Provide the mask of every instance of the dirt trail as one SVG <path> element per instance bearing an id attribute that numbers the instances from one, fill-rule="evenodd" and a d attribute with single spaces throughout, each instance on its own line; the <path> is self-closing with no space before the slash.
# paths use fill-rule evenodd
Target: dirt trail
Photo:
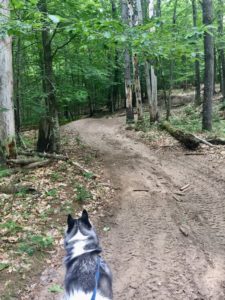
<path id="1" fill-rule="evenodd" d="M 124 122 L 124 118 L 113 118 L 111 119 L 86 119 L 71 123 L 65 127 L 67 131 L 78 131 L 85 143 L 100 151 L 102 155 L 106 171 L 114 186 L 118 191 L 118 196 L 105 222 L 111 229 L 102 239 L 104 254 L 112 269 L 114 276 L 114 300 L 121 300 L 135 299 L 144 300 L 153 299 L 164 300 L 174 299 L 179 300 L 189 299 L 194 300 L 206 299 L 219 300 L 225 299 L 225 198 L 224 194 L 225 180 L 224 163 L 219 165 L 209 160 L 209 156 L 186 156 L 181 152 L 162 151 L 155 152 L 143 144 L 127 138 L 121 130 L 121 126 Z M 191 184 L 189 188 L 179 196 L 179 189 L 187 184 Z"/>

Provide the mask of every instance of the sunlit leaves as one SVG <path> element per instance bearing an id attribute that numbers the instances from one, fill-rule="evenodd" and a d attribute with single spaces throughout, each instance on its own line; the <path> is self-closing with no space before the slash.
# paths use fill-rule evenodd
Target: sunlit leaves
<path id="1" fill-rule="evenodd" d="M 56 24 L 60 22 L 61 18 L 60 16 L 55 15 L 51 15 L 49 14 L 48 16 L 50 20 L 54 23 L 56 23 Z"/>

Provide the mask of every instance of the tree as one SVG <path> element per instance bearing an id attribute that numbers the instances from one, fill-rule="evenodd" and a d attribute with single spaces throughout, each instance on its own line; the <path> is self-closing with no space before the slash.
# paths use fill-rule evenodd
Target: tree
<path id="1" fill-rule="evenodd" d="M 195 0 L 192 4 L 196 4 L 196 13 L 189 1 L 179 0 L 164 1 L 156 0 L 121 0 L 122 14 L 118 8 L 119 0 L 100 1 L 82 0 L 62 2 L 58 0 L 50 1 L 39 0 L 39 12 L 35 1 L 12 0 L 12 18 L 8 28 L 15 37 L 14 41 L 15 85 L 15 102 L 21 102 L 16 107 L 21 107 L 20 113 L 22 126 L 37 125 L 44 115 L 53 129 L 53 123 L 58 125 L 58 121 L 73 120 L 83 114 L 93 114 L 99 110 L 109 109 L 111 111 L 123 107 L 125 97 L 127 105 L 127 119 L 134 120 L 132 103 L 134 92 L 136 92 L 136 99 L 148 98 L 150 116 L 152 123 L 156 119 L 158 106 L 152 99 L 157 99 L 157 85 L 159 90 L 163 90 L 166 101 L 167 115 L 170 116 L 170 104 L 172 89 L 192 85 L 197 76 L 193 65 L 198 63 L 203 66 L 203 45 L 202 41 L 204 30 L 199 16 L 201 12 L 198 8 L 199 1 Z M 218 54 L 223 45 L 222 35 L 218 40 L 217 47 Z M 43 134 L 51 131 L 44 129 Z M 47 142 L 49 149 L 51 143 Z M 123 85 L 125 80 L 125 90 Z M 126 89 L 126 98 L 124 95 Z"/>
<path id="2" fill-rule="evenodd" d="M 21 129 L 21 54 L 22 56 L 21 49 L 21 37 L 19 37 L 21 36 L 15 37 L 14 47 L 14 64 L 13 62 L 14 68 L 14 94 L 15 114 L 15 122 L 16 136 L 18 145 L 22 144 L 21 143 L 20 131 Z"/>
<path id="3" fill-rule="evenodd" d="M 43 68 L 43 90 L 45 97 L 46 109 L 47 113 L 46 117 L 41 120 L 39 130 L 39 134 L 37 146 L 37 150 L 41 152 L 59 152 L 60 148 L 60 134 L 58 113 L 58 109 L 56 95 L 56 91 L 54 74 L 53 67 L 53 58 L 52 47 L 51 45 L 54 33 L 50 36 L 50 30 L 47 23 L 46 18 L 48 13 L 47 4 L 46 0 L 41 0 L 39 3 L 39 8 L 43 15 L 42 40 L 42 64 L 41 68 Z"/>
<path id="4" fill-rule="evenodd" d="M 119 104 L 119 87 L 120 75 L 119 56 L 119 51 L 117 48 L 117 43 L 115 43 L 115 50 L 112 56 L 113 56 L 114 63 L 113 68 L 113 73 L 112 80 L 113 82 L 110 91 L 110 108 L 111 112 L 115 112 L 116 108 Z M 114 0 L 110 0 L 112 13 L 112 19 L 115 20 L 117 19 L 117 8 L 116 1 Z"/>
<path id="5" fill-rule="evenodd" d="M 204 34 L 204 43 L 205 61 L 205 65 L 204 88 L 204 92 L 203 111 L 202 130 L 212 130 L 212 100 L 213 94 L 214 72 L 214 42 L 213 35 L 211 27 L 213 23 L 213 11 L 212 0 L 203 0 L 202 4 L 203 14 L 203 23 L 206 27 Z"/>
<path id="6" fill-rule="evenodd" d="M 161 17 L 161 0 L 157 0 L 156 12 L 156 16 L 159 17 Z"/>
<path id="7" fill-rule="evenodd" d="M 136 103 L 137 113 L 138 119 L 139 121 L 143 119 L 143 115 L 142 98 L 141 88 L 139 72 L 139 66 L 138 57 L 137 53 L 134 53 L 133 56 L 134 76 L 134 83 L 135 91 Z M 134 15 L 133 22 L 133 26 L 141 25 L 143 22 L 142 9 L 141 0 L 135 0 L 135 3 L 133 4 L 134 8 Z"/>
<path id="8" fill-rule="evenodd" d="M 125 53 L 125 85 L 126 105 L 126 117 L 127 123 L 133 122 L 134 121 L 134 117 L 132 101 L 132 89 L 131 70 L 131 60 L 130 49 L 126 46 Z M 122 18 L 123 22 L 131 27 L 132 27 L 132 18 L 133 14 L 131 10 L 132 9 L 131 4 L 128 8 L 128 4 L 126 0 L 121 0 L 122 10 Z"/>
<path id="9" fill-rule="evenodd" d="M 219 40 L 218 44 L 219 62 L 220 80 L 221 91 L 223 96 L 223 101 L 225 101 L 225 65 L 224 46 L 223 36 L 224 34 L 224 27 L 223 23 L 224 13 L 224 1 L 222 0 L 218 0 L 218 14 L 217 12 L 218 20 L 218 34 Z"/>
<path id="10" fill-rule="evenodd" d="M 157 77 L 156 77 L 154 68 L 151 64 L 149 60 L 145 60 L 145 69 L 146 83 L 148 100 L 149 106 L 150 122 L 153 123 L 158 120 L 159 116 L 158 108 L 157 93 Z M 154 0 L 148 0 L 148 17 L 151 21 L 154 15 Z M 160 9 L 160 5 L 161 3 L 159 1 L 158 6 L 159 11 L 161 11 Z"/>
<path id="11" fill-rule="evenodd" d="M 196 46 L 195 55 L 196 55 L 195 64 L 195 102 L 196 106 L 200 105 L 201 101 L 201 83 L 200 64 L 200 59 L 198 46 Z M 192 0 L 193 21 L 193 25 L 196 30 L 197 27 L 197 19 L 198 15 L 197 6 L 196 0 Z M 196 45 L 198 41 L 198 36 L 196 33 L 195 37 L 196 41 Z"/>
<path id="12" fill-rule="evenodd" d="M 2 0 L 1 2 L 0 13 L 2 30 L 2 34 L 0 40 L 0 103 L 0 149 L 0 155 L 3 156 L 16 157 L 15 128 L 14 112 L 13 97 L 13 81 L 12 58 L 12 39 L 7 33 L 6 25 L 9 18 L 10 13 L 9 4 L 9 0 Z"/>

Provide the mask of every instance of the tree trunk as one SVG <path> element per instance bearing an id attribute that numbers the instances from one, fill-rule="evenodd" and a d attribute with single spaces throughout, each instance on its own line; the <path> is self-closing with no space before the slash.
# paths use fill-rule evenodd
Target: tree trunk
<path id="1" fill-rule="evenodd" d="M 155 74 L 154 68 L 150 63 L 148 60 L 145 63 L 145 68 L 146 84 L 148 100 L 149 107 L 150 121 L 152 123 L 156 122 L 159 118 L 158 104 L 157 89 L 157 78 Z M 152 0 L 148 0 L 148 17 L 149 19 L 153 18 L 154 14 L 154 1 Z M 161 13 L 161 8 L 159 7 L 159 3 L 161 6 L 161 2 L 159 0 L 157 10 L 158 8 Z"/>
<path id="2" fill-rule="evenodd" d="M 212 28 L 208 28 L 204 33 L 204 42 L 205 62 L 205 66 L 204 89 L 204 94 L 203 111 L 202 130 L 212 130 L 212 101 L 213 93 L 214 71 L 214 44 L 212 32 Z M 212 0 L 203 0 L 202 4 L 203 10 L 203 24 L 206 26 L 212 26 L 213 20 L 213 11 Z"/>
<path id="3" fill-rule="evenodd" d="M 113 84 L 111 88 L 110 99 L 110 108 L 111 112 L 113 112 L 117 109 L 118 105 L 119 97 L 119 91 L 118 86 L 120 70 L 119 65 L 119 52 L 117 48 L 117 42 L 115 45 L 116 49 L 115 47 L 114 60 L 113 81 Z M 112 17 L 113 19 L 117 19 L 117 8 L 115 0 L 110 0 L 112 9 Z"/>
<path id="4" fill-rule="evenodd" d="M 138 56 L 136 54 L 133 56 L 134 70 L 134 81 L 135 89 L 136 103 L 137 113 L 138 119 L 139 121 L 143 119 L 143 113 L 142 102 L 141 87 L 139 73 L 139 69 Z"/>
<path id="5" fill-rule="evenodd" d="M 14 54 L 15 59 L 14 64 L 14 87 L 15 93 L 14 91 L 15 110 L 15 126 L 17 139 L 17 143 L 20 144 L 21 140 L 20 136 L 21 122 L 21 114 L 20 110 L 21 106 L 21 37 L 19 37 L 16 39 L 16 43 L 14 47 L 15 51 L 15 56 Z"/>
<path id="6" fill-rule="evenodd" d="M 43 20 L 42 36 L 43 58 L 44 82 L 43 86 L 44 90 L 47 113 L 47 118 L 43 118 L 44 122 L 42 127 L 45 128 L 44 123 L 49 119 L 49 126 L 50 133 L 46 135 L 49 136 L 49 143 L 47 148 L 42 150 L 47 152 L 59 152 L 60 148 L 60 132 L 58 114 L 57 101 L 55 93 L 55 82 L 53 68 L 53 59 L 51 45 L 51 39 L 49 29 L 46 25 L 44 18 Z M 39 8 L 45 17 L 48 13 L 46 0 L 41 0 L 39 3 Z M 38 144 L 40 147 L 41 141 L 41 135 L 40 133 L 39 138 Z"/>
<path id="7" fill-rule="evenodd" d="M 156 16 L 159 17 L 161 17 L 161 0 L 157 0 L 156 12 Z"/>
<path id="8" fill-rule="evenodd" d="M 216 90 L 217 74 L 217 57 L 216 48 L 214 45 L 214 73 L 213 88 L 213 95 L 216 95 Z"/>
<path id="9" fill-rule="evenodd" d="M 166 120 L 169 120 L 171 113 L 171 95 L 173 87 L 173 73 L 175 62 L 176 61 L 172 58 L 170 61 L 170 67 L 169 72 L 170 70 L 169 89 L 167 94 L 165 91 L 165 95 L 166 113 Z M 177 6 L 178 0 L 175 0 L 173 13 L 172 24 L 174 25 L 174 29 L 172 30 L 175 30 L 175 26 L 177 17 Z"/>
<path id="10" fill-rule="evenodd" d="M 136 99 L 137 116 L 139 121 L 143 119 L 143 114 L 142 99 L 141 88 L 139 72 L 139 67 L 138 56 L 136 52 L 133 56 L 134 76 L 135 95 Z M 135 6 L 134 4 L 135 9 L 133 26 L 137 26 L 143 23 L 142 8 L 141 4 L 141 0 L 135 0 Z"/>
<path id="11" fill-rule="evenodd" d="M 5 156 L 12 158 L 16 156 L 15 128 L 14 108 L 13 101 L 13 80 L 12 57 L 12 39 L 7 34 L 7 32 L 2 32 L 0 40 L 0 101 L 0 121 L 1 119 L 0 128 L 0 140 L 1 148 L 0 152 L 1 160 L 3 160 Z M 9 0 L 2 0 L 0 10 L 1 18 L 1 22 L 4 23 L 8 21 L 9 16 L 10 12 L 9 5 Z"/>
<path id="12" fill-rule="evenodd" d="M 198 106 L 201 104 L 201 83 L 200 66 L 200 58 L 199 51 L 198 47 L 196 47 L 195 52 L 196 52 L 195 67 L 195 105 Z M 196 29 L 197 25 L 197 7 L 196 0 L 192 0 L 193 19 L 193 25 Z M 197 34 L 196 36 L 196 42 L 197 40 Z"/>
<path id="13" fill-rule="evenodd" d="M 223 39 L 224 29 L 223 20 L 224 14 L 223 9 L 224 11 L 224 1 L 222 0 L 218 0 L 218 14 L 217 12 L 218 18 L 218 33 L 220 38 L 219 41 L 218 49 L 219 63 L 218 62 L 220 76 L 220 80 L 221 92 L 223 97 L 223 101 L 225 101 L 225 65 L 224 46 L 225 46 L 224 43 Z"/>
<path id="14" fill-rule="evenodd" d="M 126 48 L 125 51 L 125 84 L 126 104 L 126 119 L 127 123 L 133 122 L 134 121 L 134 117 L 132 101 L 132 90 L 131 71 L 131 58 L 130 53 L 128 48 Z M 132 26 L 132 22 L 131 17 L 129 20 L 129 13 L 131 16 L 131 12 L 128 9 L 128 4 L 126 0 L 121 0 L 122 8 L 122 18 L 124 23 L 129 25 Z"/>
<path id="15" fill-rule="evenodd" d="M 126 109 L 127 123 L 133 122 L 134 121 L 134 117 L 132 101 L 132 90 L 131 71 L 131 59 L 130 54 L 128 49 L 126 49 L 125 52 L 125 85 L 126 103 Z"/>

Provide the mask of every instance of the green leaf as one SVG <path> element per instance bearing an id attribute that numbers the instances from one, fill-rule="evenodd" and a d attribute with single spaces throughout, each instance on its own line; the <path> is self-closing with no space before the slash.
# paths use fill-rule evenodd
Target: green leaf
<path id="1" fill-rule="evenodd" d="M 54 284 L 47 290 L 53 293 L 58 293 L 63 292 L 63 290 L 60 285 L 56 284 Z"/>
<path id="2" fill-rule="evenodd" d="M 111 38 L 111 33 L 107 31 L 103 33 L 103 36 L 108 39 Z"/>
<path id="3" fill-rule="evenodd" d="M 0 261 L 0 271 L 1 271 L 9 267 L 9 264 L 7 263 L 1 263 Z"/>
<path id="4" fill-rule="evenodd" d="M 57 15 L 48 15 L 49 19 L 54 23 L 56 24 L 60 22 L 61 21 L 61 17 Z"/>
<path id="5" fill-rule="evenodd" d="M 22 9 L 24 6 L 24 2 L 20 0 L 12 0 L 12 2 L 11 2 L 14 8 L 17 9 Z"/>

